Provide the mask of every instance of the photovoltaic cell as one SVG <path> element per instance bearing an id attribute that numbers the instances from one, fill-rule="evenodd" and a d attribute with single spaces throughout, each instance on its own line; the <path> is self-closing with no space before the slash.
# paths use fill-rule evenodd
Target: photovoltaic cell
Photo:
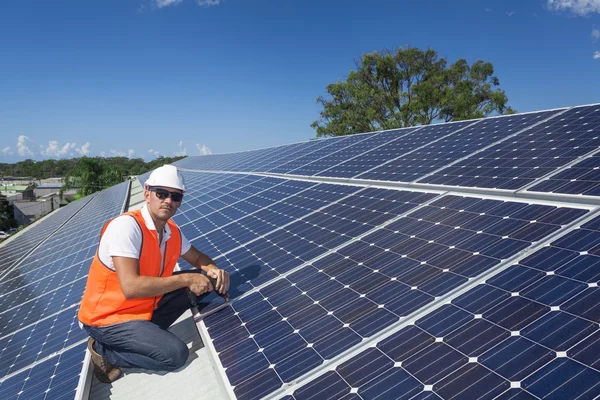
<path id="1" fill-rule="evenodd" d="M 594 155 L 570 167 L 566 168 L 542 181 L 528 190 L 534 192 L 544 192 L 566 194 L 594 196 L 600 195 L 600 155 Z"/>
<path id="2" fill-rule="evenodd" d="M 449 129 L 446 133 L 452 133 L 405 155 L 391 161 L 382 166 L 357 176 L 357 178 L 410 182 L 414 181 L 478 150 L 518 132 L 537 122 L 542 121 L 556 112 L 546 112 L 491 118 L 480 120 L 473 124 L 459 123 L 448 125 L 441 125 Z"/>
<path id="3" fill-rule="evenodd" d="M 28 254 L 31 250 L 55 231 L 67 220 L 87 204 L 95 195 L 91 195 L 70 204 L 53 212 L 36 223 L 34 227 L 20 233 L 0 248 L 0 276 L 7 272 L 16 262 Z"/>
<path id="4" fill-rule="evenodd" d="M 365 350 L 333 370 L 293 393 L 295 398 L 302 398 L 307 393 L 322 393 L 323 388 L 334 386 L 337 393 L 349 393 L 353 388 L 359 395 L 366 394 L 374 386 L 377 394 L 395 390 L 399 382 L 408 382 L 414 393 L 433 393 L 442 398 L 533 398 L 556 399 L 595 398 L 600 394 L 599 351 L 599 324 L 600 320 L 598 286 L 600 258 L 595 249 L 600 236 L 600 216 L 546 246 L 466 293 L 378 343 L 376 347 Z M 360 371 L 369 371 L 368 379 L 358 380 L 353 378 Z M 393 380 L 390 376 L 407 377 Z"/>
<path id="5" fill-rule="evenodd" d="M 515 136 L 471 156 L 420 180 L 418 182 L 459 186 L 491 188 L 515 190 L 521 188 L 577 159 L 596 150 L 600 144 L 600 136 L 597 132 L 600 128 L 600 107 L 597 105 L 573 108 Z"/>
<path id="6" fill-rule="evenodd" d="M 433 125 L 422 127 L 418 129 L 411 130 L 407 132 L 403 130 L 397 131 L 397 136 L 396 140 L 388 140 L 395 131 L 385 132 L 377 136 L 372 140 L 381 140 L 381 145 L 358 156 L 350 159 L 317 174 L 318 176 L 337 177 L 357 177 L 361 175 L 365 179 L 374 179 L 368 173 L 373 169 L 381 166 L 392 160 L 397 158 L 408 152 L 412 151 L 468 125 L 469 123 L 459 122 L 461 123 Z"/>
<path id="7" fill-rule="evenodd" d="M 87 334 L 79 328 L 77 318 L 77 306 L 80 302 L 90 261 L 96 249 L 101 228 L 106 221 L 119 214 L 128 191 L 128 182 L 95 194 L 86 206 L 50 237 L 1 280 L 0 311 L 0 381 L 2 385 L 2 397 L 5 398 L 5 389 L 17 398 L 31 398 L 38 396 L 49 398 L 72 398 L 79 378 L 85 347 L 80 345 L 87 338 Z"/>
<path id="8" fill-rule="evenodd" d="M 321 172 L 351 159 L 373 149 L 384 145 L 389 142 L 401 139 L 418 128 L 405 128 L 405 129 L 386 131 L 363 135 L 356 135 L 364 139 L 358 141 L 350 146 L 344 148 L 336 152 L 331 153 L 319 159 L 290 171 L 289 173 L 299 175 L 316 175 Z"/>
<path id="9" fill-rule="evenodd" d="M 518 242 L 510 237 L 532 221 L 519 219 L 534 215 L 545 221 L 557 219 L 565 224 L 584 214 L 585 210 L 565 209 L 553 207 L 539 209 L 538 205 L 454 196 L 445 196 L 396 221 L 317 260 L 232 304 L 231 308 L 205 318 L 205 323 L 221 362 L 238 398 L 257 398 L 265 395 L 349 349 L 455 288 L 499 263 L 499 256 L 507 258 L 527 246 L 500 245 L 501 241 Z M 405 370 L 393 369 L 394 361 L 383 354 L 368 354 L 340 373 L 346 392 L 370 382 L 364 387 L 365 393 L 385 393 L 389 385 L 394 386 L 399 378 L 421 375 L 411 379 L 412 390 L 402 386 L 397 390 L 421 392 L 424 384 L 429 385 L 467 363 L 468 359 L 442 343 L 413 361 Z M 430 320 L 422 324 L 441 337 L 473 318 L 465 311 L 461 314 L 453 313 L 441 319 L 443 324 Z M 475 212 L 468 219 L 477 231 L 471 231 L 458 225 L 444 225 L 445 220 L 455 221 L 458 215 L 485 209 L 486 213 Z M 524 321 L 500 311 L 489 317 L 514 327 Z M 268 245 L 252 251 L 253 258 L 243 257 L 235 265 L 259 263 Z M 280 250 L 302 248 L 301 238 L 290 238 L 290 244 L 280 244 Z M 449 235 L 440 242 L 420 238 L 434 236 L 444 238 L 444 232 Z M 543 221 L 545 232 L 560 228 Z M 362 204 L 351 196 L 345 200 L 348 205 Z M 514 304 L 529 315 L 532 310 L 523 304 Z M 473 240 L 484 233 L 494 240 Z M 498 224 L 505 221 L 524 222 L 516 225 Z M 538 240 L 545 235 L 538 234 L 528 238 Z M 278 277 L 274 267 L 269 280 Z M 335 214 L 352 216 L 347 210 Z M 397 209 L 398 215 L 411 209 Z M 431 197 L 420 197 L 419 202 L 427 201 Z M 375 220 L 375 227 L 384 222 Z M 373 383 L 374 376 L 382 381 Z M 481 375 L 483 369 L 472 372 Z M 236 333 L 232 338 L 229 328 Z M 390 204 L 380 206 L 387 210 Z M 480 246 L 472 249 L 473 242 Z"/>

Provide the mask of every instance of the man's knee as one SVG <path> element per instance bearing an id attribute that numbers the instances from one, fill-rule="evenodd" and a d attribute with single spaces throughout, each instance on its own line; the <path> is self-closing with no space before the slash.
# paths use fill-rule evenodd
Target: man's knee
<path id="1" fill-rule="evenodd" d="M 165 371 L 172 371 L 182 367 L 185 363 L 189 355 L 189 351 L 186 344 L 180 340 L 176 340 L 178 341 L 173 341 L 162 348 L 165 352 L 165 359 L 163 360 L 164 366 Z"/>

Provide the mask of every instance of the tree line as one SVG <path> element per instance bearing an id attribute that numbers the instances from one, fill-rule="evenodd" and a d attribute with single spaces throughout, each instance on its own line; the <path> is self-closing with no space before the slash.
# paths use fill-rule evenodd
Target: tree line
<path id="1" fill-rule="evenodd" d="M 28 177 L 38 181 L 44 179 L 55 177 L 74 176 L 80 175 L 80 170 L 84 170 L 93 167 L 102 171 L 115 170 L 120 174 L 129 175 L 139 175 L 154 169 L 165 164 L 172 163 L 185 157 L 166 157 L 161 156 L 151 161 L 147 162 L 140 158 L 130 159 L 126 157 L 84 157 L 68 159 L 51 159 L 40 161 L 28 159 L 14 163 L 0 163 L 0 177 Z"/>

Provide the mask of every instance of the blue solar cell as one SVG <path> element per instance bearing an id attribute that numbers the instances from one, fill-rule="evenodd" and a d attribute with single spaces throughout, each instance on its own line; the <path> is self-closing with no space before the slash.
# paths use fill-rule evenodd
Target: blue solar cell
<path id="1" fill-rule="evenodd" d="M 600 291 L 598 287 L 591 287 L 580 293 L 568 301 L 561 305 L 561 309 L 577 316 L 582 317 L 595 322 L 600 323 Z"/>
<path id="2" fill-rule="evenodd" d="M 464 324 L 469 320 L 473 318 L 471 314 L 452 305 L 446 305 L 441 307 L 436 311 L 421 319 L 416 321 L 415 325 L 432 335 L 436 337 L 442 337 L 451 332 L 459 326 Z"/>
<path id="3" fill-rule="evenodd" d="M 569 359 L 562 358 L 553 361 L 536 372 L 523 381 L 522 386 L 537 397 L 547 399 L 564 399 L 568 398 L 572 399 L 579 398 L 593 399 L 600 395 L 600 373 Z M 569 381 L 569 385 L 564 384 Z"/>
<path id="4" fill-rule="evenodd" d="M 555 357 L 555 353 L 522 337 L 510 337 L 478 358 L 479 362 L 498 374 L 511 381 L 521 381 L 535 371 L 543 366 Z"/>
<path id="5" fill-rule="evenodd" d="M 377 380 L 376 380 L 371 383 L 367 383 L 361 387 L 358 393 L 362 399 L 375 399 L 381 396 L 382 393 L 391 398 L 401 399 L 402 398 L 411 398 L 422 390 L 423 385 L 408 373 L 402 369 L 398 368 L 392 368 L 380 375 Z"/>
<path id="6" fill-rule="evenodd" d="M 300 388 L 294 392 L 294 398 L 297 400 L 312 400 L 328 398 L 342 398 L 344 395 L 349 393 L 351 388 L 347 385 L 343 378 L 335 371 L 329 371 L 309 384 Z"/>
<path id="7" fill-rule="evenodd" d="M 434 385 L 434 390 L 444 398 L 458 398 L 473 399 L 494 398 L 510 387 L 510 383 L 483 366 L 476 363 L 469 363 L 446 377 Z"/>
<path id="8" fill-rule="evenodd" d="M 354 358 L 340 365 L 336 370 L 345 381 L 352 387 L 358 387 L 367 382 L 372 378 L 390 369 L 394 364 L 392 360 L 376 348 L 372 348 L 363 352 L 360 358 Z"/>
<path id="9" fill-rule="evenodd" d="M 480 318 L 476 319 L 471 319 L 458 329 L 454 329 L 451 333 L 444 337 L 444 341 L 459 351 L 471 357 L 477 357 L 504 340 L 511 335 L 509 332 L 483 319 Z"/>
<path id="10" fill-rule="evenodd" d="M 458 352 L 450 347 L 443 343 L 434 343 L 411 357 L 402 363 L 402 367 L 426 385 L 432 385 L 448 374 L 458 369 L 468 362 L 468 358 Z"/>
<path id="11" fill-rule="evenodd" d="M 565 351 L 567 350 L 598 329 L 597 325 L 563 312 L 551 312 L 530 325 L 522 331 L 522 335 L 532 340 L 556 351 Z"/>

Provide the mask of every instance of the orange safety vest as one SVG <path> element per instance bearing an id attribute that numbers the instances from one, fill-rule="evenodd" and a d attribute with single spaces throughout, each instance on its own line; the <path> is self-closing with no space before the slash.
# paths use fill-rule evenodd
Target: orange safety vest
<path id="1" fill-rule="evenodd" d="M 152 297 L 127 299 L 122 292 L 117 273 L 101 262 L 97 251 L 91 265 L 86 286 L 78 315 L 79 320 L 83 323 L 90 326 L 104 326 L 132 320 L 150 320 L 153 312 L 162 295 Z M 157 232 L 147 228 L 140 210 L 124 213 L 135 218 L 142 232 L 142 243 L 139 261 L 139 273 L 144 276 L 165 277 L 171 276 L 177 261 L 181 254 L 181 234 L 176 224 L 169 219 L 168 224 L 171 231 L 171 235 L 165 246 L 164 267 L 161 275 L 161 254 L 158 242 Z M 109 220 L 104 226 L 101 233 L 101 238 L 110 222 Z"/>

